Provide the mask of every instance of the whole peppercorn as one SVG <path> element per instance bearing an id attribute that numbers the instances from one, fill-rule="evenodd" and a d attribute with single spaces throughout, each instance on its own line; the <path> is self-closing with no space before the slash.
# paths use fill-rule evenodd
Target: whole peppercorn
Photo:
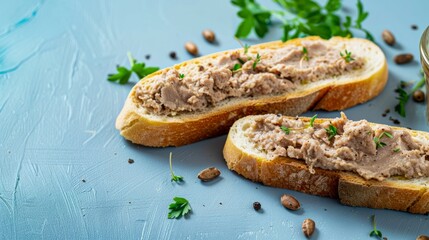
<path id="1" fill-rule="evenodd" d="M 187 42 L 185 45 L 185 49 L 186 49 L 188 53 L 194 56 L 197 56 L 198 54 L 198 47 L 192 42 Z"/>
<path id="2" fill-rule="evenodd" d="M 206 41 L 211 42 L 209 43 L 213 43 L 215 40 L 215 36 L 214 32 L 208 29 L 207 29 L 203 31 L 202 34 Z"/>
<path id="3" fill-rule="evenodd" d="M 169 56 L 171 57 L 169 58 L 176 59 L 177 59 L 177 55 L 176 52 L 172 51 L 173 52 L 170 52 Z"/>
<path id="4" fill-rule="evenodd" d="M 392 46 L 396 43 L 394 35 L 388 30 L 384 30 L 382 33 L 382 37 L 386 44 L 388 44 L 388 45 Z"/>
<path id="5" fill-rule="evenodd" d="M 413 100 L 417 102 L 423 102 L 425 98 L 425 96 L 424 92 L 420 90 L 417 90 L 413 92 Z"/>
<path id="6" fill-rule="evenodd" d="M 400 54 L 395 56 L 394 59 L 395 63 L 398 64 L 405 64 L 413 61 L 413 55 L 409 53 L 404 53 L 406 54 Z"/>
<path id="7" fill-rule="evenodd" d="M 307 238 L 311 237 L 311 236 L 314 232 L 316 227 L 315 224 L 315 222 L 311 219 L 305 219 L 303 223 L 302 224 L 302 230 L 304 234 Z"/>
<path id="8" fill-rule="evenodd" d="M 253 204 L 253 208 L 257 211 L 259 211 L 261 208 L 261 204 L 258 202 L 254 202 Z"/>

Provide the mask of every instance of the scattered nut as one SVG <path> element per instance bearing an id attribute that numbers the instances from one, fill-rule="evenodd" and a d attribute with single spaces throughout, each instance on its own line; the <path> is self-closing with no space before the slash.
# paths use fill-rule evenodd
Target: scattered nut
<path id="1" fill-rule="evenodd" d="M 424 235 L 420 235 L 415 239 L 418 240 L 429 240 L 429 237 Z"/>
<path id="2" fill-rule="evenodd" d="M 220 170 L 215 167 L 211 167 L 203 170 L 198 174 L 198 178 L 203 181 L 210 181 L 216 178 L 221 174 Z"/>
<path id="3" fill-rule="evenodd" d="M 417 90 L 413 92 L 413 100 L 417 102 L 423 102 L 425 98 L 425 96 L 424 92 L 420 90 Z"/>
<path id="4" fill-rule="evenodd" d="M 396 41 L 394 35 L 388 30 L 384 30 L 382 33 L 382 37 L 386 44 L 391 45 L 389 46 L 393 46 L 394 45 Z"/>
<path id="5" fill-rule="evenodd" d="M 253 205 L 254 210 L 259 211 L 261 208 L 261 204 L 258 202 L 254 202 Z"/>
<path id="6" fill-rule="evenodd" d="M 300 204 L 298 200 L 292 196 L 290 195 L 285 194 L 281 196 L 281 204 L 286 208 L 294 211 L 300 209 Z"/>
<path id="7" fill-rule="evenodd" d="M 314 233 L 315 227 L 315 222 L 311 219 L 305 219 L 303 222 L 302 226 L 302 230 L 305 236 L 308 238 Z"/>
<path id="8" fill-rule="evenodd" d="M 202 34 L 206 41 L 211 42 L 209 43 L 213 43 L 215 40 L 215 36 L 214 32 L 208 29 L 207 29 L 203 31 Z"/>
<path id="9" fill-rule="evenodd" d="M 396 56 L 395 57 L 394 59 L 395 63 L 400 64 L 405 64 L 411 62 L 413 59 L 413 55 L 411 54 L 408 53 L 404 54 L 400 54 Z"/>
<path id="10" fill-rule="evenodd" d="M 194 56 L 198 55 L 198 50 L 197 46 L 193 43 L 192 42 L 188 42 L 185 44 L 185 48 L 188 52 L 189 53 Z"/>

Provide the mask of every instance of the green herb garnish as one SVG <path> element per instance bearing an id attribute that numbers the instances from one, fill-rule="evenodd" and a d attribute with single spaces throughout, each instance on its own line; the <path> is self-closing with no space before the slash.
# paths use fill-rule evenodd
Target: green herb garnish
<path id="1" fill-rule="evenodd" d="M 326 131 L 328 135 L 328 140 L 331 140 L 336 134 L 337 136 L 337 128 L 331 124 L 330 124 L 328 128 L 325 128 Z"/>
<path id="2" fill-rule="evenodd" d="M 303 54 L 302 59 L 303 59 L 307 61 L 309 61 L 308 51 L 306 47 L 303 47 L 302 52 L 302 56 Z"/>
<path id="3" fill-rule="evenodd" d="M 314 127 L 314 122 L 317 117 L 317 114 L 315 114 L 310 120 L 310 127 Z"/>
<path id="4" fill-rule="evenodd" d="M 234 65 L 233 70 L 234 71 L 239 71 L 237 70 L 241 69 L 242 66 L 241 65 L 237 63 L 237 64 Z"/>
<path id="5" fill-rule="evenodd" d="M 377 230 L 376 225 L 376 220 L 375 215 L 372 215 L 372 219 L 373 229 L 370 233 L 370 235 L 369 233 L 370 237 L 375 237 L 379 239 L 383 238 L 382 237 L 382 235 L 381 231 Z"/>
<path id="6" fill-rule="evenodd" d="M 405 106 L 408 101 L 410 97 L 410 95 L 400 86 L 398 86 L 395 90 L 396 93 L 398 93 L 398 96 L 395 98 L 400 101 L 398 103 L 394 108 L 396 112 L 398 112 L 400 116 L 405 117 L 406 117 L 406 113 Z"/>
<path id="7" fill-rule="evenodd" d="M 282 126 L 280 127 L 287 135 L 290 134 L 290 129 L 288 127 Z"/>
<path id="8" fill-rule="evenodd" d="M 348 51 L 346 50 L 348 49 L 344 50 L 344 53 L 340 52 L 340 56 L 348 63 L 355 60 L 355 59 L 351 57 L 351 55 L 352 53 Z"/>
<path id="9" fill-rule="evenodd" d="M 250 47 L 250 45 L 248 45 L 247 43 L 243 45 L 245 46 L 243 47 L 244 49 L 244 54 L 247 54 Z"/>
<path id="10" fill-rule="evenodd" d="M 169 210 L 168 217 L 170 219 L 174 219 L 174 218 L 178 219 L 186 215 L 192 210 L 188 200 L 184 198 L 180 197 L 175 197 L 174 196 L 173 201 L 169 206 Z"/>
<path id="11" fill-rule="evenodd" d="M 131 75 L 133 72 L 141 79 L 150 74 L 159 70 L 159 68 L 157 67 L 147 67 L 146 68 L 145 63 L 141 62 L 139 64 L 136 59 L 135 60 L 129 52 L 128 55 L 128 59 L 132 69 L 128 69 L 125 67 L 117 65 L 117 73 L 113 74 L 109 74 L 107 80 L 113 82 L 119 82 L 119 84 L 127 84 Z"/>
<path id="12" fill-rule="evenodd" d="M 179 75 L 179 79 L 184 79 L 185 75 L 180 73 Z"/>
<path id="13" fill-rule="evenodd" d="M 410 98 L 410 97 L 414 92 L 415 91 L 421 88 L 425 84 L 425 80 L 424 75 L 423 75 L 419 82 L 416 83 L 416 84 L 412 89 L 410 93 L 407 93 L 405 89 L 406 87 L 407 86 L 401 83 L 395 90 L 396 93 L 398 93 L 398 96 L 395 98 L 400 101 L 398 103 L 394 108 L 397 113 L 399 113 L 400 116 L 405 117 L 406 117 L 406 112 L 405 108 L 406 104 Z"/>
<path id="14" fill-rule="evenodd" d="M 183 177 L 182 176 L 178 176 L 174 174 L 172 167 L 172 152 L 170 152 L 169 162 L 170 166 L 171 179 L 172 183 L 173 181 L 175 182 L 179 182 L 183 181 Z"/>
<path id="15" fill-rule="evenodd" d="M 253 67 L 253 71 L 254 70 L 256 69 L 256 65 L 260 62 L 261 58 L 261 57 L 258 52 L 257 54 L 252 67 Z"/>
<path id="16" fill-rule="evenodd" d="M 390 133 L 386 132 L 382 132 L 378 137 L 374 137 L 373 141 L 375 142 L 376 146 L 377 149 L 382 147 L 386 146 L 386 143 L 382 142 L 381 143 L 381 139 L 385 136 L 387 136 L 389 138 L 393 138 L 393 137 Z"/>
<path id="17" fill-rule="evenodd" d="M 353 37 L 352 29 L 360 30 L 365 33 L 367 39 L 373 40 L 373 36 L 367 30 L 363 28 L 362 24 L 368 16 L 368 12 L 365 12 L 361 1 L 357 0 L 357 16 L 354 22 L 351 16 L 347 16 L 343 18 L 340 12 L 342 5 L 341 0 L 328 0 L 324 6 L 320 4 L 316 0 L 273 0 L 273 2 L 278 4 L 282 9 L 281 11 L 272 10 L 259 4 L 256 0 L 231 0 L 231 3 L 239 8 L 237 14 L 242 20 L 236 30 L 235 36 L 238 38 L 247 38 L 253 30 L 259 38 L 264 37 L 269 31 L 271 26 L 279 26 L 283 31 L 283 35 L 282 40 L 284 41 L 295 38 L 314 35 L 317 35 L 325 39 L 329 39 L 333 36 Z M 275 18 L 281 24 L 271 24 Z"/>
<path id="18" fill-rule="evenodd" d="M 396 148 L 392 151 L 395 152 L 399 152 L 400 150 L 400 148 Z"/>

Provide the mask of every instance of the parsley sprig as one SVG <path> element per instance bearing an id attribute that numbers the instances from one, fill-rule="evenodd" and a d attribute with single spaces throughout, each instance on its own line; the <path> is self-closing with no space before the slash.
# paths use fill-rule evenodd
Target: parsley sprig
<path id="1" fill-rule="evenodd" d="M 382 142 L 381 143 L 381 139 L 385 136 L 389 138 L 393 138 L 393 137 L 390 133 L 386 132 L 383 131 L 378 137 L 374 137 L 373 141 L 375 142 L 376 146 L 377 149 L 386 146 L 386 143 Z"/>
<path id="2" fill-rule="evenodd" d="M 405 110 L 406 104 L 410 98 L 411 95 L 417 90 L 421 88 L 425 83 L 425 79 L 423 75 L 422 78 L 416 84 L 412 89 L 410 93 L 407 93 L 406 89 L 405 91 L 406 85 L 402 84 L 398 85 L 398 86 L 395 90 L 395 92 L 399 95 L 395 98 L 400 101 L 398 103 L 394 108 L 397 113 L 399 113 L 400 116 L 405 117 L 406 117 L 406 108 Z"/>
<path id="3" fill-rule="evenodd" d="M 109 74 L 107 80 L 113 82 L 117 82 L 120 84 L 127 84 L 129 81 L 130 76 L 131 78 L 132 73 L 134 73 L 141 79 L 150 74 L 159 70 L 159 68 L 157 67 L 146 67 L 145 63 L 143 62 L 137 62 L 137 60 L 132 57 L 131 53 L 127 53 L 131 69 L 129 69 L 123 66 L 118 65 L 116 68 L 117 69 L 117 73 L 113 74 Z"/>
<path id="4" fill-rule="evenodd" d="M 372 217 L 373 230 L 369 233 L 370 237 L 375 237 L 379 239 L 382 239 L 382 232 L 378 230 L 377 231 L 376 224 L 376 219 L 375 215 L 370 216 Z"/>
<path id="5" fill-rule="evenodd" d="M 290 39 L 312 35 L 317 35 L 325 39 L 329 39 L 333 36 L 353 37 L 352 29 L 364 32 L 367 39 L 374 40 L 373 36 L 361 25 L 370 14 L 364 10 L 361 0 L 357 0 L 357 16 L 354 21 L 350 15 L 343 18 L 339 12 L 342 5 L 341 0 L 328 0 L 324 6 L 313 0 L 272 0 L 281 7 L 282 11 L 271 10 L 261 5 L 255 0 L 231 0 L 231 3 L 239 8 L 237 14 L 242 20 L 236 31 L 235 36 L 239 38 L 247 38 L 253 30 L 259 38 L 263 37 L 269 32 L 271 23 L 274 17 L 281 22 L 281 27 L 283 30 L 283 35 L 282 40 L 285 41 Z"/>
<path id="6" fill-rule="evenodd" d="M 242 65 L 241 67 L 241 64 L 237 63 L 233 66 L 233 72 L 235 72 L 241 69 Z"/>
<path id="7" fill-rule="evenodd" d="M 249 46 L 246 42 L 246 45 L 245 43 L 243 47 L 244 53 L 245 54 L 247 54 L 250 47 L 250 44 Z"/>
<path id="8" fill-rule="evenodd" d="M 345 48 L 344 53 L 340 52 L 340 56 L 348 63 L 355 60 L 351 55 L 352 53 L 346 49 Z"/>
<path id="9" fill-rule="evenodd" d="M 317 117 L 317 114 L 315 114 L 310 120 L 310 127 L 314 127 L 314 122 Z"/>
<path id="10" fill-rule="evenodd" d="M 174 174 L 172 166 L 172 152 L 170 152 L 169 159 L 170 170 L 171 176 L 171 181 L 174 182 L 172 181 L 177 182 L 181 182 L 183 181 L 183 177 L 182 176 L 178 176 Z"/>
<path id="11" fill-rule="evenodd" d="M 175 197 L 174 196 L 173 201 L 169 206 L 169 210 L 168 217 L 170 219 L 174 219 L 174 218 L 178 219 L 186 215 L 192 210 L 188 200 L 184 198 L 180 197 Z"/>
<path id="12" fill-rule="evenodd" d="M 328 136 L 328 140 L 331 140 L 336 134 L 337 136 L 337 128 L 331 124 L 330 124 L 328 128 L 325 128 L 326 133 L 327 131 Z"/>
<path id="13" fill-rule="evenodd" d="M 257 53 L 257 54 L 252 67 L 254 71 L 256 68 L 257 64 L 261 61 L 261 57 L 259 53 Z"/>
<path id="14" fill-rule="evenodd" d="M 306 47 L 303 47 L 302 52 L 302 59 L 306 61 L 309 61 L 308 51 Z"/>
<path id="15" fill-rule="evenodd" d="M 286 135 L 289 135 L 290 133 L 290 128 L 283 126 L 279 127 L 282 128 L 280 129 L 284 131 L 282 132 L 285 132 Z"/>

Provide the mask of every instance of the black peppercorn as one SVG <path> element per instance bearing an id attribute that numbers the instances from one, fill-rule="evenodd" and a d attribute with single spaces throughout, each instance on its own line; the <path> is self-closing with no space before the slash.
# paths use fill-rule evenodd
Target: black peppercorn
<path id="1" fill-rule="evenodd" d="M 173 52 L 170 52 L 169 56 L 171 57 L 169 58 L 176 59 L 177 59 L 177 55 L 176 52 L 172 51 Z"/>
<path id="2" fill-rule="evenodd" d="M 261 208 L 261 204 L 258 202 L 254 202 L 253 204 L 253 208 L 257 211 L 259 211 Z"/>
<path id="3" fill-rule="evenodd" d="M 423 102 L 425 97 L 425 96 L 424 92 L 420 90 L 417 90 L 413 92 L 413 100 L 417 102 Z"/>

